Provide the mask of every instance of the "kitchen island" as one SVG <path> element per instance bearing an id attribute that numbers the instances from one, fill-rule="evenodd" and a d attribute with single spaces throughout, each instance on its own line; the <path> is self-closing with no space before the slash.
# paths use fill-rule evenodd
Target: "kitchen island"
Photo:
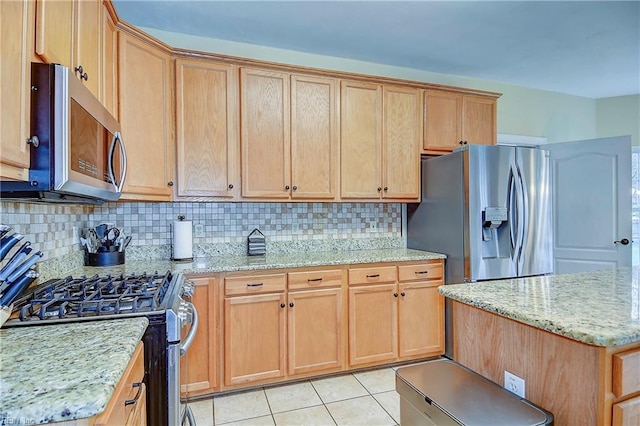
<path id="1" fill-rule="evenodd" d="M 62 324 L 0 328 L 0 424 L 35 424 L 79 420 L 86 420 L 104 411 L 136 350 L 149 323 L 145 316 L 125 319 L 77 322 Z"/>
<path id="2" fill-rule="evenodd" d="M 454 301 L 454 359 L 498 384 L 503 384 L 505 370 L 523 378 L 526 383 L 526 398 L 552 412 L 558 425 L 640 425 L 640 268 L 634 267 L 583 273 L 524 278 L 442 286 L 438 292 Z"/>

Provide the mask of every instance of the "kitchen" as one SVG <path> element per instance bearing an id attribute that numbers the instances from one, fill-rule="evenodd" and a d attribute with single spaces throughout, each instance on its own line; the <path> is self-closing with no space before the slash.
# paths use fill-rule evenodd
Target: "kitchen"
<path id="1" fill-rule="evenodd" d="M 56 277 L 83 266 L 83 258 L 77 235 L 82 228 L 104 222 L 117 223 L 130 232 L 134 239 L 127 251 L 127 268 L 134 261 L 169 259 L 171 247 L 170 224 L 182 213 L 196 225 L 204 226 L 204 233 L 194 232 L 194 254 L 196 258 L 214 254 L 244 254 L 246 237 L 255 226 L 267 234 L 270 251 L 352 250 L 359 248 L 400 249 L 404 247 L 402 228 L 403 201 L 389 203 L 371 202 L 373 197 L 368 193 L 366 202 L 251 203 L 225 202 L 230 197 L 220 195 L 231 183 L 236 201 L 243 186 L 230 179 L 215 182 L 215 194 L 195 194 L 201 201 L 210 197 L 224 201 L 213 203 L 195 203 L 192 196 L 184 201 L 176 196 L 173 203 L 144 202 L 144 200 L 170 200 L 173 189 L 181 185 L 179 168 L 175 187 L 167 187 L 177 176 L 168 166 L 164 173 L 153 173 L 154 182 L 144 182 L 143 170 L 135 171 L 127 178 L 132 186 L 125 189 L 133 203 L 110 203 L 100 207 L 2 203 L 2 222 L 16 225 L 46 252 L 46 261 L 41 262 L 42 279 Z M 501 133 L 546 135 L 551 142 L 624 134 L 633 134 L 637 145 L 637 130 L 632 127 L 598 130 L 598 118 L 617 114 L 627 97 L 599 100 L 485 82 L 446 82 L 456 78 L 439 75 L 436 80 L 424 72 L 416 80 L 478 88 L 504 93 L 497 103 L 498 129 Z M 173 140 L 172 127 L 148 126 L 148 119 L 135 112 L 136 103 L 120 99 L 121 118 L 130 117 L 150 132 L 154 140 Z M 224 44 L 218 40 L 216 48 L 201 48 L 203 40 L 194 38 L 188 47 L 188 37 L 175 37 L 167 44 L 192 50 L 220 52 L 232 56 L 255 56 L 226 52 Z M 154 165 L 171 159 L 188 168 L 191 164 L 177 151 L 159 149 L 138 153 L 138 158 L 155 155 Z M 354 69 L 358 64 L 336 58 L 316 57 L 316 61 L 341 67 L 343 71 L 359 72 Z M 142 80 L 163 77 L 162 53 L 143 57 L 154 60 L 156 74 L 137 73 Z M 146 51 L 133 36 L 125 49 L 120 45 L 119 56 L 134 51 L 133 56 Z M 368 65 L 366 74 L 378 74 L 404 78 L 380 66 Z M 283 62 L 311 66 L 298 60 L 295 52 L 289 52 L 289 60 Z M 231 177 L 240 173 L 238 166 L 227 171 Z M 127 27 L 123 30 L 127 37 L 137 30 Z M 128 80 L 122 84 L 142 85 L 141 81 Z M 140 140 L 134 129 L 126 137 Z M 237 158 L 238 152 L 229 152 L 228 158 Z M 28 5 L 27 13 L 35 13 L 35 7 Z M 562 124 L 555 122 L 554 117 L 563 117 Z M 604 118 L 603 129 L 612 121 Z M 167 110 L 152 113 L 167 114 Z M 276 61 L 275 56 L 266 60 Z M 151 101 L 151 105 L 163 103 Z"/>

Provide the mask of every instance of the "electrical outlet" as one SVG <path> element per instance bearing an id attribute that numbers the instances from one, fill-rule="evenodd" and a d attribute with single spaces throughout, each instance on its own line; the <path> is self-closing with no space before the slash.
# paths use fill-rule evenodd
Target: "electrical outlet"
<path id="1" fill-rule="evenodd" d="M 204 224 L 196 224 L 194 225 L 195 233 L 195 237 L 201 238 L 205 236 L 205 228 Z"/>
<path id="2" fill-rule="evenodd" d="M 76 242 L 79 241 L 79 230 L 77 226 L 73 226 L 72 231 L 73 240 Z"/>
<path id="3" fill-rule="evenodd" d="M 371 230 L 373 230 L 377 229 L 377 222 L 373 221 L 370 221 L 369 224 Z"/>
<path id="4" fill-rule="evenodd" d="M 505 370 L 504 373 L 504 388 L 513 393 L 525 399 L 525 380 Z"/>

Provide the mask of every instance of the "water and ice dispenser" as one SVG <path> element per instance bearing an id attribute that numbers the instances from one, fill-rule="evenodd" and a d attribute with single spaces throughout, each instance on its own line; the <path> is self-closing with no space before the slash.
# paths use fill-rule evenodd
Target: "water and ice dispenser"
<path id="1" fill-rule="evenodd" d="M 485 207 L 482 212 L 482 258 L 498 258 L 510 256 L 510 240 L 508 218 L 508 209 L 505 207 Z"/>

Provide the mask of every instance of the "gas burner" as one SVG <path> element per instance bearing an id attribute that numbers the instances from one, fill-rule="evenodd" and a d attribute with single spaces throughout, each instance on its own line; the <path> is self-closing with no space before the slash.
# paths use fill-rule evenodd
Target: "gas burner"
<path id="1" fill-rule="evenodd" d="M 150 313 L 164 309 L 167 296 L 173 280 L 173 275 L 169 272 L 163 275 L 157 273 L 151 274 L 113 275 L 74 278 L 68 277 L 56 280 L 51 280 L 39 286 L 26 296 L 16 302 L 16 307 L 20 309 L 20 320 L 25 321 L 35 319 L 46 320 L 84 317 L 113 316 L 140 313 Z"/>

